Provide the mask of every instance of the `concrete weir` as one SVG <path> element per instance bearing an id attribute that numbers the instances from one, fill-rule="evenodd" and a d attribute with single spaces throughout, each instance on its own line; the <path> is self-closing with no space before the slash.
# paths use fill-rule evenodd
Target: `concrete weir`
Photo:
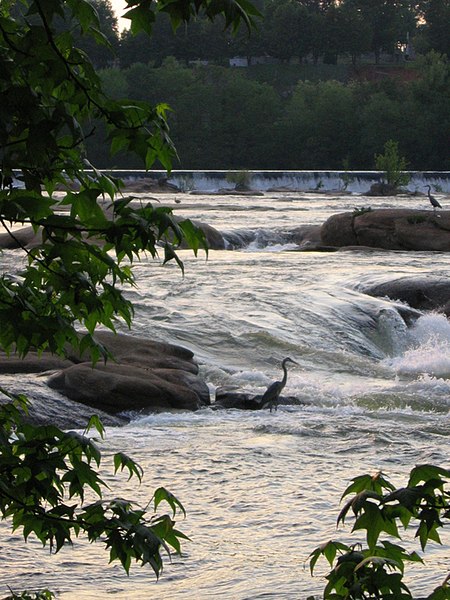
<path id="1" fill-rule="evenodd" d="M 288 191 L 347 191 L 353 193 L 366 193 L 372 184 L 382 180 L 382 173 L 378 171 L 328 171 L 324 170 L 312 171 L 293 170 L 289 171 L 276 170 L 270 171 L 257 171 L 250 170 L 242 172 L 252 190 L 265 192 L 270 190 L 281 189 Z M 229 182 L 229 173 L 239 173 L 239 171 L 217 170 L 173 170 L 170 175 L 169 181 L 184 192 L 195 191 L 208 193 L 226 189 L 233 189 L 236 184 Z M 410 171 L 411 179 L 407 187 L 410 192 L 423 191 L 424 185 L 428 184 L 445 193 L 450 192 L 450 171 Z M 167 177 L 167 173 L 162 170 L 155 170 L 147 172 L 140 170 L 114 170 L 113 174 L 125 180 L 146 178 L 153 180 L 160 180 Z"/>

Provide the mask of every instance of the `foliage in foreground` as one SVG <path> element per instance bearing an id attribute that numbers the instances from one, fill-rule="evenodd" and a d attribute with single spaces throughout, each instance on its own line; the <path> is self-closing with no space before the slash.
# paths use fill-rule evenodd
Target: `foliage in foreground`
<path id="1" fill-rule="evenodd" d="M 94 135 L 97 122 L 107 129 L 111 153 L 123 152 L 137 155 L 147 170 L 156 163 L 169 171 L 175 152 L 169 136 L 166 105 L 109 99 L 88 56 L 74 43 L 78 36 L 89 36 L 102 45 L 110 43 L 101 32 L 97 12 L 90 0 L 1 0 L 0 5 L 0 223 L 10 246 L 23 252 L 24 261 L 17 258 L 15 272 L 0 274 L 0 350 L 24 356 L 31 350 L 61 355 L 91 353 L 94 361 L 108 354 L 92 335 L 99 324 L 114 331 L 117 322 L 131 323 L 134 309 L 121 290 L 123 285 L 134 285 L 132 263 L 144 254 L 165 263 L 174 260 L 182 268 L 176 250 L 184 239 L 194 251 L 206 246 L 205 240 L 189 220 L 176 220 L 169 208 L 141 204 L 121 194 L 122 182 L 99 172 L 87 158 L 85 140 Z M 158 577 L 162 567 L 161 548 L 179 550 L 183 534 L 174 529 L 173 517 L 183 506 L 162 487 L 153 496 L 155 512 L 162 501 L 169 503 L 173 515 L 148 515 L 148 510 L 120 498 L 103 500 L 105 485 L 97 472 L 102 457 L 94 442 L 85 435 L 62 431 L 54 426 L 35 427 L 23 419 L 24 400 L 0 389 L 0 404 L 8 400 L 0 409 L 0 517 L 11 521 L 14 530 L 20 530 L 26 540 L 32 533 L 55 553 L 82 533 L 92 542 L 102 540 L 109 551 L 111 561 L 119 561 L 127 573 L 133 561 L 150 566 Z M 132 32 L 150 32 L 158 12 L 167 14 L 174 28 L 201 11 L 210 19 L 222 15 L 226 25 L 235 29 L 242 20 L 249 28 L 256 11 L 247 0 L 228 0 L 224 3 L 213 0 L 128 0 L 128 15 Z M 114 456 L 115 470 L 128 469 L 130 476 L 142 477 L 140 467 L 120 452 Z M 33 239 L 17 229 L 25 225 L 37 236 Z M 102 434 L 101 424 L 95 418 L 90 422 Z M 99 497 L 96 502 L 86 502 L 87 493 Z"/>
<path id="2" fill-rule="evenodd" d="M 118 561 L 128 574 L 132 563 L 149 564 L 158 577 L 162 569 L 161 550 L 180 552 L 180 540 L 188 538 L 174 527 L 177 511 L 185 512 L 180 502 L 164 488 L 157 489 L 152 499 L 155 512 L 163 501 L 171 507 L 172 515 L 148 514 L 150 509 L 137 507 L 132 502 L 121 498 L 103 499 L 108 487 L 101 479 L 97 471 L 101 463 L 101 454 L 94 440 L 86 435 L 92 427 L 103 437 L 104 431 L 97 417 L 92 417 L 83 435 L 73 431 L 65 432 L 54 426 L 35 426 L 24 422 L 23 413 L 27 406 L 25 398 L 18 397 L 0 408 L 0 439 L 2 446 L 0 457 L 0 517 L 12 519 L 13 530 L 21 530 L 25 541 L 32 534 L 53 552 L 57 552 L 81 534 L 85 534 L 90 542 L 101 540 L 109 551 L 110 561 Z M 139 465 L 123 453 L 116 453 L 113 459 L 115 472 L 124 470 L 141 481 L 143 473 Z M 86 495 L 98 499 L 87 503 Z M 0 390 L 3 394 L 10 395 L 4 390 Z"/>
<path id="3" fill-rule="evenodd" d="M 55 595 L 49 590 L 44 590 L 33 593 L 26 591 L 20 593 L 16 593 L 10 589 L 11 594 L 1 600 L 51 600 L 55 598 Z"/>
<path id="4" fill-rule="evenodd" d="M 423 562 L 419 554 L 387 539 L 380 540 L 381 535 L 386 534 L 392 539 L 402 539 L 401 529 L 413 531 L 420 545 L 420 550 L 424 551 L 430 541 L 441 543 L 440 530 L 450 524 L 450 470 L 431 465 L 420 465 L 411 470 L 406 487 L 396 488 L 382 473 L 355 477 L 342 496 L 353 495 L 339 514 L 337 523 L 343 523 L 351 511 L 355 518 L 352 531 L 365 531 L 366 547 L 359 543 L 348 544 L 333 540 L 324 543 L 310 554 L 310 568 L 313 575 L 318 559 L 324 557 L 332 568 L 326 578 L 328 582 L 323 593 L 323 599 L 344 600 L 380 599 L 385 600 L 412 600 L 413 596 L 404 580 L 405 565 L 409 562 Z M 450 600 L 450 574 L 426 598 L 426 600 Z"/>

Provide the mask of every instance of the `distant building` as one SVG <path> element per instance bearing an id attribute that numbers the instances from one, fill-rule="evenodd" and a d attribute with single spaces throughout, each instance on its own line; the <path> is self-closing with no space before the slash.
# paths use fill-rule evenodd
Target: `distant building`
<path id="1" fill-rule="evenodd" d="M 244 67 L 248 67 L 248 59 L 245 57 L 234 57 L 229 59 L 229 65 L 232 67 L 240 67 L 240 68 Z"/>

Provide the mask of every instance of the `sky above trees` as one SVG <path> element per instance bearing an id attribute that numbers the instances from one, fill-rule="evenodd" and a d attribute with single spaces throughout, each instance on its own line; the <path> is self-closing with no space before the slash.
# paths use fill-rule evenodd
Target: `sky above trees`
<path id="1" fill-rule="evenodd" d="M 122 16 L 124 14 L 126 7 L 126 0 L 111 0 L 111 4 L 114 11 L 118 19 L 119 30 L 122 30 L 129 27 L 129 19 L 123 19 Z"/>

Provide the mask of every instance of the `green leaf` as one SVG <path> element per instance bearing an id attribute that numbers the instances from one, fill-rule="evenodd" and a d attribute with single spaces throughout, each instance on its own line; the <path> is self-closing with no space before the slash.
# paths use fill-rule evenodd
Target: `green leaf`
<path id="1" fill-rule="evenodd" d="M 388 520 L 384 518 L 382 510 L 377 506 L 371 502 L 367 502 L 364 507 L 364 510 L 360 517 L 357 518 L 353 527 L 353 531 L 361 529 L 366 530 L 366 536 L 369 549 L 374 549 L 380 534 L 383 531 L 395 537 L 400 537 L 395 522 Z"/>
<path id="2" fill-rule="evenodd" d="M 351 548 L 345 544 L 331 540 L 317 547 L 310 555 L 310 571 L 312 576 L 317 562 L 320 557 L 323 556 L 325 557 L 330 565 L 332 565 L 335 559 L 336 555 L 338 551 L 349 552 L 351 551 Z"/>
<path id="3" fill-rule="evenodd" d="M 412 513 L 420 501 L 422 497 L 423 493 L 423 489 L 416 487 L 408 487 L 406 488 L 400 488 L 395 490 L 389 494 L 385 495 L 382 500 L 383 503 L 387 503 L 395 501 Z"/>
<path id="4" fill-rule="evenodd" d="M 368 474 L 359 476 L 352 479 L 352 483 L 347 487 L 342 496 L 342 498 L 352 493 L 356 493 L 357 494 L 366 490 L 374 492 L 378 494 L 382 494 L 383 489 L 389 489 L 393 491 L 396 488 L 385 478 L 381 472 L 377 472 L 374 476 Z"/>
<path id="5" fill-rule="evenodd" d="M 114 464 L 115 472 L 116 474 L 120 467 L 121 472 L 126 468 L 129 472 L 129 476 L 128 480 L 130 480 L 133 475 L 137 476 L 140 482 L 142 479 L 143 473 L 143 469 L 138 464 L 125 454 L 121 452 L 119 452 L 114 455 Z"/>
<path id="6" fill-rule="evenodd" d="M 184 274 L 184 266 L 181 260 L 176 253 L 173 248 L 168 242 L 164 246 L 164 259 L 163 264 L 165 264 L 170 261 L 174 259 Z"/>
<path id="7" fill-rule="evenodd" d="M 346 504 L 341 511 L 338 516 L 337 522 L 338 526 L 340 522 L 344 523 L 346 515 L 351 508 L 355 516 L 364 509 L 368 503 L 369 499 L 382 500 L 379 494 L 366 489 L 365 489 L 359 493 Z"/>
<path id="8" fill-rule="evenodd" d="M 155 512 L 162 501 L 166 501 L 172 509 L 173 516 L 176 516 L 177 508 L 181 510 L 184 516 L 186 516 L 186 512 L 183 506 L 179 500 L 170 492 L 164 487 L 159 487 L 155 492 L 153 498 L 154 502 L 154 506 Z"/>
<path id="9" fill-rule="evenodd" d="M 105 435 L 105 430 L 103 425 L 98 415 L 92 415 L 89 420 L 84 433 L 88 433 L 94 427 L 101 437 L 103 439 Z"/>
<path id="10" fill-rule="evenodd" d="M 450 600 L 450 587 L 445 584 L 437 587 L 427 598 L 427 600 Z"/>
<path id="11" fill-rule="evenodd" d="M 131 30 L 134 35 L 142 31 L 143 31 L 150 35 L 151 35 L 154 22 L 155 22 L 155 15 L 152 9 L 152 0 L 141 0 L 135 7 L 124 13 L 123 18 L 130 19 L 131 21 Z"/>
<path id="12" fill-rule="evenodd" d="M 413 487 L 417 485 L 422 482 L 427 482 L 431 480 L 441 481 L 442 478 L 450 480 L 450 470 L 432 465 L 426 464 L 424 465 L 419 465 L 412 469 L 408 483 L 408 487 Z"/>
<path id="13" fill-rule="evenodd" d="M 184 220 L 177 223 L 181 230 L 184 237 L 188 245 L 194 252 L 196 256 L 200 247 L 204 249 L 207 254 L 208 252 L 208 246 L 206 238 L 204 234 L 201 229 L 197 227 L 189 220 Z"/>

